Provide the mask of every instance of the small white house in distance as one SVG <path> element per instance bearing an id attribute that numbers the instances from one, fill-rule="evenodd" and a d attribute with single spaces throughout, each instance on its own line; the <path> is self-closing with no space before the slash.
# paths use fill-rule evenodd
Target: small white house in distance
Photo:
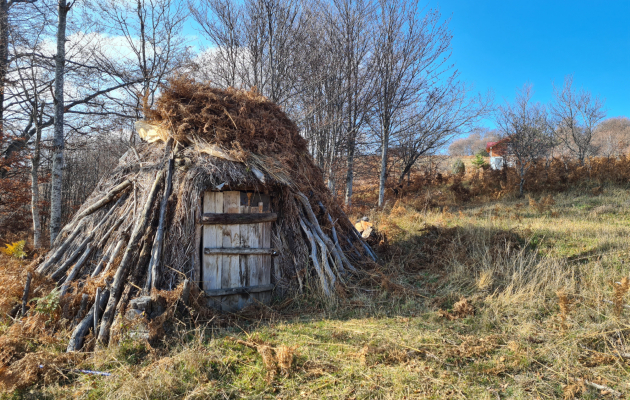
<path id="1" fill-rule="evenodd" d="M 503 157 L 497 156 L 491 156 L 490 159 L 490 168 L 493 170 L 500 170 L 503 168 L 504 162 Z"/>
<path id="2" fill-rule="evenodd" d="M 490 157 L 490 166 L 492 170 L 501 170 L 506 164 L 505 158 L 507 154 L 507 139 L 503 139 L 496 142 L 488 142 L 486 146 L 486 150 Z"/>

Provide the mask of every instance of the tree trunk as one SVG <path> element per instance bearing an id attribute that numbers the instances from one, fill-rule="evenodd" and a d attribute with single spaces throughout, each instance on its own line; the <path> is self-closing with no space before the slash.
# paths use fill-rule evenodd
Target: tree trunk
<path id="1" fill-rule="evenodd" d="M 522 198 L 524 195 L 524 185 L 525 179 L 523 178 L 520 179 L 519 188 L 519 198 Z"/>
<path id="2" fill-rule="evenodd" d="M 8 68 L 8 46 L 9 40 L 8 27 L 9 29 L 8 18 L 9 6 L 7 0 L 0 0 L 0 136 L 4 130 L 4 113 L 3 115 L 4 107 L 4 98 L 6 77 Z"/>
<path id="3" fill-rule="evenodd" d="M 349 140 L 348 144 L 347 167 L 346 182 L 345 205 L 350 207 L 353 190 L 354 161 L 354 154 L 356 145 L 354 135 L 352 135 Z"/>
<path id="4" fill-rule="evenodd" d="M 404 181 L 405 176 L 407 176 L 408 182 L 410 181 L 410 176 L 411 170 L 413 166 L 415 163 L 415 161 L 411 163 L 407 163 L 399 176 L 398 182 L 400 186 L 401 185 L 402 185 Z"/>
<path id="5" fill-rule="evenodd" d="M 327 178 L 327 186 L 330 191 L 333 195 L 334 197 L 335 192 L 334 171 L 334 150 L 331 150 L 331 155 L 329 160 Z"/>
<path id="6" fill-rule="evenodd" d="M 31 179 L 32 201 L 31 208 L 33 223 L 33 248 L 38 249 L 41 245 L 41 226 L 39 202 L 39 190 L 38 175 L 40 160 L 40 151 L 41 129 L 38 122 L 36 122 L 36 136 L 34 146 L 33 155 L 31 160 L 32 164 L 31 171 Z"/>
<path id="7" fill-rule="evenodd" d="M 62 184 L 63 154 L 65 145 L 64 134 L 64 85 L 65 63 L 66 23 L 69 8 L 65 0 L 59 0 L 58 5 L 58 22 L 56 39 L 57 41 L 57 52 L 55 58 L 55 71 L 54 94 L 55 111 L 54 118 L 53 157 L 52 175 L 51 179 L 50 216 L 50 241 L 51 247 L 59 232 L 61 227 L 62 205 Z"/>
<path id="8" fill-rule="evenodd" d="M 22 299 L 21 314 L 22 318 L 26 315 L 28 299 L 32 277 L 32 272 L 28 272 Z"/>
<path id="9" fill-rule="evenodd" d="M 384 202 L 385 188 L 387 173 L 387 158 L 388 154 L 389 134 L 389 129 L 384 126 L 383 133 L 382 141 L 381 158 L 381 168 L 379 180 L 379 189 L 378 206 L 382 207 Z"/>

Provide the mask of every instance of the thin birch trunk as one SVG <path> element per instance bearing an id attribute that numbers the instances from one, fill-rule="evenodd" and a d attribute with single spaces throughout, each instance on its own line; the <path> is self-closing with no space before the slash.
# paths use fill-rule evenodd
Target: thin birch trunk
<path id="1" fill-rule="evenodd" d="M 9 4 L 7 0 L 0 0 L 0 132 L 4 130 L 4 119 L 3 121 L 5 83 L 8 67 L 8 52 L 9 34 L 8 32 L 9 24 L 8 20 Z"/>
<path id="2" fill-rule="evenodd" d="M 36 127 L 36 136 L 34 144 L 34 150 L 32 159 L 31 174 L 31 187 L 32 193 L 31 208 L 33 223 L 33 248 L 38 249 L 41 245 L 41 224 L 39 202 L 39 188 L 38 175 L 40 160 L 40 152 L 41 128 L 36 116 L 35 115 Z"/>
<path id="3" fill-rule="evenodd" d="M 381 168 L 379 180 L 379 189 L 378 206 L 382 207 L 384 202 L 385 188 L 386 179 L 387 173 L 387 162 L 389 139 L 389 131 L 388 127 L 383 127 L 382 145 L 381 154 Z"/>
<path id="4" fill-rule="evenodd" d="M 354 163 L 354 156 L 356 144 L 354 135 L 352 134 L 348 142 L 347 167 L 346 181 L 345 204 L 347 206 L 351 206 L 351 200 L 353 192 Z"/>
<path id="5" fill-rule="evenodd" d="M 62 206 L 62 185 L 63 163 L 63 156 L 65 144 L 64 135 L 64 90 L 65 56 L 66 28 L 67 16 L 69 9 L 66 0 L 58 0 L 58 22 L 56 38 L 57 44 L 57 50 L 55 60 L 54 105 L 55 103 L 54 126 L 53 149 L 53 161 L 51 182 L 50 213 L 50 239 L 51 247 L 61 228 Z"/>

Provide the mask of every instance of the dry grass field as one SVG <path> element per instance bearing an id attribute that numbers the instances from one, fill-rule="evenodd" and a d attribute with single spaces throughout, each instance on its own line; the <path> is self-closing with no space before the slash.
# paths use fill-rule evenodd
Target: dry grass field
<path id="1" fill-rule="evenodd" d="M 24 380 L 15 379 L 0 398 L 155 399 L 299 398 L 364 399 L 479 399 L 624 398 L 630 394 L 630 317 L 629 274 L 630 198 L 627 185 L 604 185 L 593 191 L 580 188 L 519 199 L 508 194 L 497 200 L 458 202 L 446 188 L 434 187 L 397 201 L 391 200 L 382 211 L 356 210 L 352 218 L 368 215 L 377 229 L 371 240 L 382 259 L 381 267 L 367 272 L 359 281 L 339 290 L 339 300 L 328 305 L 315 293 L 298 294 L 269 306 L 258 306 L 238 314 L 199 318 L 195 324 L 178 324 L 162 344 L 152 346 L 122 327 L 118 345 L 81 356 L 62 356 L 64 332 L 55 332 L 44 339 L 27 338 L 32 359 L 1 368 L 0 375 L 12 371 L 28 375 Z M 0 265 L 6 278 L 17 266 L 3 257 Z M 103 371 L 112 376 L 89 375 L 77 370 Z M 7 332 L 10 324 L 3 319 L 0 334 Z"/>

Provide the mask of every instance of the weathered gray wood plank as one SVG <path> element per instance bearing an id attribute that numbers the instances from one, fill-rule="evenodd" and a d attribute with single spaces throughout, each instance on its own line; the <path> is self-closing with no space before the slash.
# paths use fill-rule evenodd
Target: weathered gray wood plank
<path id="1" fill-rule="evenodd" d="M 276 255 L 278 250 L 271 248 L 255 248 L 237 247 L 235 248 L 204 248 L 204 254 L 209 255 L 227 254 L 228 255 Z M 241 227 L 246 226 L 250 226 L 248 225 L 241 225 Z M 241 235 L 245 235 L 242 232 Z"/>
<path id="2" fill-rule="evenodd" d="M 221 289 L 221 275 L 222 269 L 221 256 L 215 255 L 208 255 L 204 254 L 203 259 L 203 290 Z M 203 227 L 203 246 L 211 248 L 220 247 L 223 243 L 217 241 L 220 231 L 220 227 L 216 225 L 207 225 Z M 221 197 L 220 202 L 222 207 L 223 202 L 221 193 L 211 192 L 204 193 L 203 208 L 203 212 L 216 212 L 218 202 L 217 197 Z M 221 213 L 223 210 L 221 206 Z"/>
<path id="3" fill-rule="evenodd" d="M 240 262 L 239 255 L 228 255 L 224 254 L 222 256 L 222 266 L 221 289 L 241 287 L 240 276 Z M 223 234 L 222 239 L 222 248 L 232 248 L 240 246 L 240 229 L 239 225 L 229 224 L 221 225 Z M 240 215 L 240 192 L 236 191 L 223 192 L 223 212 L 227 214 L 235 214 Z M 222 298 L 222 309 L 226 311 L 233 311 L 237 309 L 240 295 L 233 295 Z"/>
<path id="4" fill-rule="evenodd" d="M 205 293 L 207 297 L 222 296 L 240 294 L 257 293 L 274 290 L 274 284 L 268 284 L 266 285 L 260 285 L 244 287 L 239 287 L 222 289 L 210 290 L 206 290 Z"/>
<path id="5" fill-rule="evenodd" d="M 272 222 L 277 220 L 277 213 L 246 213 L 242 214 L 235 211 L 232 213 L 204 213 L 201 217 L 201 223 L 205 225 L 237 225 L 258 223 L 267 222 Z M 240 212 L 241 206 L 235 206 Z M 244 211 L 248 209 L 247 206 L 243 206 Z M 224 198 L 229 192 L 224 192 Z M 258 207 L 254 207 L 253 210 L 258 210 Z M 233 197 L 231 194 L 229 197 Z"/>
<path id="6" fill-rule="evenodd" d="M 260 256 L 260 273 L 259 284 L 264 285 L 271 283 L 272 256 L 268 254 Z M 261 230 L 261 248 L 267 248 L 271 246 L 271 222 L 265 222 L 260 224 Z M 265 292 L 258 295 L 259 300 L 264 303 L 269 303 L 271 300 L 271 292 Z"/>

